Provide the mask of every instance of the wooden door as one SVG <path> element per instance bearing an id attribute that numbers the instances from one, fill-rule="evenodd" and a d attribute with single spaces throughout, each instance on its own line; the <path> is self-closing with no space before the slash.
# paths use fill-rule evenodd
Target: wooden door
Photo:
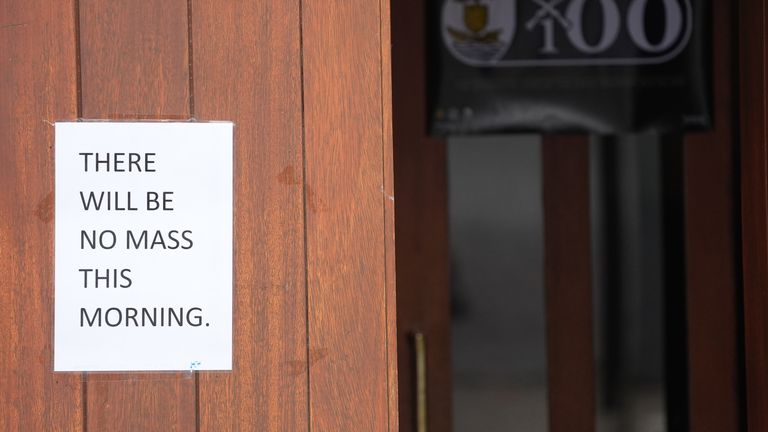
<path id="1" fill-rule="evenodd" d="M 296 0 L 213 1 L 189 0 L 7 0 L 0 7 L 0 309 L 0 430 L 123 431 L 302 431 L 394 431 L 398 429 L 394 279 L 394 233 L 388 1 Z M 235 122 L 234 364 L 232 373 L 82 374 L 52 373 L 53 237 L 53 121 L 80 119 L 180 120 L 185 121 L 230 120 Z"/>
<path id="2" fill-rule="evenodd" d="M 451 403 L 452 398 L 450 348 L 450 301 L 446 140 L 430 137 L 427 131 L 426 82 L 426 18 L 427 0 L 392 0 L 392 47 L 394 157 L 396 205 L 397 295 L 397 324 L 400 430 L 406 432 L 418 430 L 419 420 L 432 431 L 450 431 L 452 422 Z M 416 365 L 417 352 L 414 338 L 417 333 L 424 338 L 424 377 L 418 377 Z M 420 402 L 417 385 L 421 378 L 427 384 Z"/>
<path id="3" fill-rule="evenodd" d="M 768 143 L 765 138 L 768 127 L 768 111 L 765 106 L 768 95 L 766 37 L 768 14 L 764 0 L 743 0 L 739 4 L 740 133 L 742 261 L 745 363 L 747 401 L 746 406 L 747 427 L 750 432 L 768 430 L 768 370 L 766 364 L 768 357 L 768 228 L 765 223 L 768 218 Z"/>
<path id="4" fill-rule="evenodd" d="M 711 21 L 715 37 L 711 45 L 713 92 L 713 129 L 668 138 L 664 144 L 679 154 L 673 185 L 682 191 L 666 191 L 682 220 L 668 224 L 681 250 L 675 252 L 678 261 L 669 260 L 677 277 L 678 296 L 666 313 L 683 315 L 688 332 L 667 337 L 674 346 L 678 369 L 670 370 L 669 425 L 696 431 L 742 431 L 744 398 L 742 393 L 739 292 L 740 284 L 737 226 L 738 185 L 735 161 L 737 147 L 734 40 L 739 27 L 749 53 L 742 53 L 742 65 L 748 64 L 753 88 L 764 88 L 764 36 L 765 17 L 762 0 L 711 2 Z M 451 402 L 449 258 L 447 226 L 445 142 L 427 135 L 425 87 L 430 78 L 425 72 L 427 28 L 424 1 L 392 0 L 395 163 L 397 201 L 398 324 L 401 430 L 417 430 L 418 418 L 413 333 L 418 331 L 426 337 L 426 419 L 430 430 L 451 430 Z M 593 334 L 591 238 L 589 174 L 589 136 L 544 135 L 542 145 L 547 335 L 549 428 L 553 431 L 594 431 L 596 427 L 597 393 Z M 759 117 L 764 115 L 764 93 L 749 91 L 747 124 L 752 127 L 743 159 L 752 185 L 743 187 L 753 198 L 745 197 L 744 206 L 760 206 L 759 211 L 745 220 L 745 259 L 753 234 L 765 239 L 766 152 Z M 749 291 L 749 280 L 744 283 L 750 309 L 762 308 L 763 296 L 751 298 L 768 283 L 767 250 L 759 239 L 755 271 L 762 271 L 752 283 L 757 285 Z M 763 320 L 768 320 L 768 313 L 758 309 L 753 337 L 755 357 L 747 362 L 757 375 L 765 379 L 765 341 Z M 768 384 L 751 383 L 758 400 L 750 398 L 750 404 L 768 404 Z M 751 27 L 735 26 L 736 8 L 740 6 Z M 768 408 L 761 405 L 751 417 L 762 417 Z M 768 419 L 752 430 L 768 430 Z"/>

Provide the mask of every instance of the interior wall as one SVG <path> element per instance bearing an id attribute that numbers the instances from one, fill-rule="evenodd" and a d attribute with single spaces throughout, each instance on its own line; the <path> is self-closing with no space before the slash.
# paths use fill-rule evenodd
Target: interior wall
<path id="1" fill-rule="evenodd" d="M 516 136 L 455 137 L 448 140 L 449 206 L 452 275 L 454 412 L 455 431 L 508 431 L 513 424 L 516 430 L 545 431 L 547 425 L 546 386 L 546 346 L 544 304 L 543 244 L 540 136 Z"/>

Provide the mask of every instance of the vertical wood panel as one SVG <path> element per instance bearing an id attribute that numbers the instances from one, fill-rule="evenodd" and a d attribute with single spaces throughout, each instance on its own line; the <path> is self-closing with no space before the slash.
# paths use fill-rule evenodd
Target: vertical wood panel
<path id="1" fill-rule="evenodd" d="M 393 0 L 392 5 L 392 64 L 396 213 L 398 362 L 400 395 L 399 412 L 401 432 L 416 430 L 415 366 L 412 333 L 418 331 L 425 333 L 427 354 L 428 424 L 431 430 L 446 432 L 451 430 L 452 417 L 451 413 L 450 302 L 446 145 L 444 141 L 429 138 L 426 129 L 426 48 L 425 44 L 426 2 L 421 0 Z"/>
<path id="2" fill-rule="evenodd" d="M 54 374 L 52 363 L 53 270 L 53 121 L 77 119 L 75 8 L 72 1 L 6 0 L 0 3 L 0 308 L 0 431 L 74 431 L 82 428 L 82 387 L 80 374 Z"/>
<path id="3" fill-rule="evenodd" d="M 87 118 L 166 119 L 170 118 L 189 119 L 189 98 L 187 0 L 80 0 L 80 42 L 82 93 L 82 117 Z"/>
<path id="4" fill-rule="evenodd" d="M 720 36 L 713 38 L 714 129 L 705 133 L 686 134 L 684 147 L 685 169 L 685 195 L 688 340 L 689 348 L 689 380 L 690 428 L 692 432 L 736 432 L 740 430 L 740 400 L 737 310 L 738 295 L 736 265 L 736 228 L 734 213 L 736 207 L 734 171 L 735 135 L 732 124 L 735 101 L 732 96 L 734 83 L 731 71 L 735 56 L 730 55 L 733 41 L 731 29 L 733 3 L 729 1 L 713 2 L 714 34 Z"/>
<path id="5" fill-rule="evenodd" d="M 308 330 L 310 365 L 310 426 L 313 431 L 382 431 L 394 426 L 389 421 L 389 392 L 396 391 L 393 383 L 388 383 L 388 324 L 387 296 L 385 228 L 394 229 L 384 223 L 388 173 L 383 155 L 391 151 L 388 130 L 383 125 L 389 114 L 385 115 L 382 86 L 389 67 L 382 62 L 382 25 L 389 17 L 380 15 L 380 3 L 368 0 L 307 0 L 302 2 L 304 84 L 308 306 Z"/>
<path id="6" fill-rule="evenodd" d="M 766 139 L 766 90 L 766 63 L 768 56 L 766 50 L 766 21 L 768 17 L 764 0 L 739 0 L 739 36 L 740 111 L 742 218 L 742 254 L 746 380 L 747 394 L 747 419 L 749 432 L 768 430 L 768 332 L 768 232 L 766 224 L 768 217 L 768 188 L 765 183 L 768 179 Z"/>
<path id="7" fill-rule="evenodd" d="M 82 116 L 86 118 L 118 118 L 131 119 L 190 118 L 189 89 L 187 6 L 186 0 L 80 0 L 80 51 L 82 106 Z M 164 374 L 89 374 L 87 387 L 87 431 L 190 431 L 196 428 L 196 405 L 195 382 L 193 375 L 188 373 Z"/>
<path id="8" fill-rule="evenodd" d="M 307 393 L 306 305 L 303 205 L 303 163 L 302 156 L 300 22 L 299 0 L 215 1 L 195 0 L 192 5 L 195 112 L 201 120 L 233 120 L 235 124 L 235 253 L 234 330 L 234 368 L 232 373 L 200 373 L 200 429 L 204 431 L 304 431 L 308 430 Z M 310 360 L 319 360 L 318 352 Z"/>
<path id="9" fill-rule="evenodd" d="M 388 412 L 388 432 L 400 431 L 399 416 L 398 353 L 396 254 L 395 203 L 393 113 L 392 46 L 391 4 L 389 0 L 380 1 L 379 19 L 380 23 L 381 84 L 382 128 L 383 186 L 385 253 L 385 290 L 387 370 Z"/>
<path id="10" fill-rule="evenodd" d="M 549 427 L 550 432 L 593 432 L 595 428 L 595 392 L 593 338 L 589 177 L 589 136 L 544 136 L 542 141 L 542 153 L 545 259 L 545 291 L 547 336 Z"/>

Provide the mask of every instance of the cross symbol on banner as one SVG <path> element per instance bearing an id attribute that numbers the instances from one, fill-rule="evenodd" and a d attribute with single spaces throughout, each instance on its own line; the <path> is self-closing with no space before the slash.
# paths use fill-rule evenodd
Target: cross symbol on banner
<path id="1" fill-rule="evenodd" d="M 535 14 L 527 21 L 525 26 L 527 30 L 531 30 L 543 20 L 548 18 L 552 18 L 561 24 L 567 30 L 571 25 L 570 21 L 562 15 L 562 14 L 556 7 L 564 0 L 531 0 L 539 6 L 539 8 Z"/>

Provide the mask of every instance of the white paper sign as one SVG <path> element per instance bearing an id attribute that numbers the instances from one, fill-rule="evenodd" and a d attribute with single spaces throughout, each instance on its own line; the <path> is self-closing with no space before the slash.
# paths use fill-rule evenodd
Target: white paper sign
<path id="1" fill-rule="evenodd" d="M 155 122 L 83 122 L 55 124 L 55 288 L 54 371 L 232 370 L 232 312 L 233 124 L 228 122 L 207 123 Z"/>

